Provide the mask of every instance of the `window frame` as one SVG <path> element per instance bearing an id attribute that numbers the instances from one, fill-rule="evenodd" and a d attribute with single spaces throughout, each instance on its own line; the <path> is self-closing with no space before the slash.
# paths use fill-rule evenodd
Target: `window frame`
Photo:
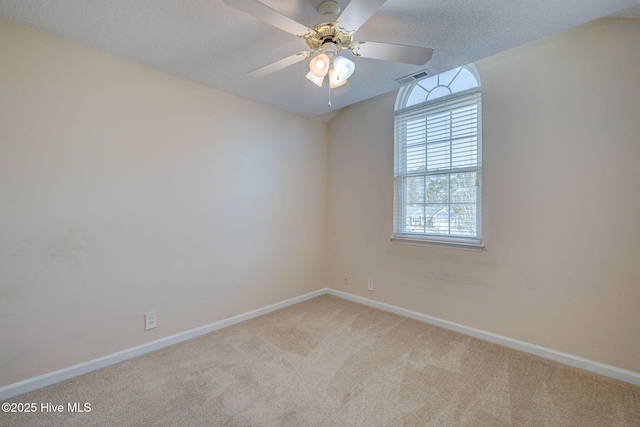
<path id="1" fill-rule="evenodd" d="M 406 105 L 414 89 L 422 79 L 401 87 L 396 99 L 394 115 L 394 213 L 392 242 L 403 244 L 481 251 L 485 248 L 482 239 L 482 117 L 481 84 L 478 74 L 472 64 L 462 67 L 470 72 L 477 82 L 477 86 L 430 100 L 408 106 Z M 475 102 L 477 106 L 477 161 L 475 166 L 463 168 L 452 168 L 414 173 L 398 173 L 398 162 L 402 161 L 406 170 L 406 140 L 399 141 L 399 122 L 405 118 L 408 112 L 424 112 L 425 116 L 437 113 L 439 104 L 443 112 L 456 107 L 451 104 L 457 101 L 463 101 L 478 98 Z M 476 236 L 441 235 L 406 231 L 406 178 L 410 176 L 428 176 L 445 174 L 450 175 L 461 172 L 457 169 L 465 169 L 476 172 Z M 405 152 L 404 158 L 399 159 L 400 147 L 404 143 Z M 446 205 L 451 206 L 451 200 L 447 201 Z M 438 75 L 429 75 L 427 79 Z"/>

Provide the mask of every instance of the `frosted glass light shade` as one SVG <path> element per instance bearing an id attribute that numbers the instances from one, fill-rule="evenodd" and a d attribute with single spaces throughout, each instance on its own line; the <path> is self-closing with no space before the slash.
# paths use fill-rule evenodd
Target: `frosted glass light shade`
<path id="1" fill-rule="evenodd" d="M 335 70 L 332 68 L 329 72 L 329 80 L 330 88 L 334 89 L 339 87 L 347 83 L 347 79 L 342 78 L 340 74 Z"/>
<path id="2" fill-rule="evenodd" d="M 347 80 L 353 73 L 355 69 L 355 64 L 347 58 L 341 56 L 337 56 L 333 61 L 333 66 L 329 72 L 329 78 L 330 88 L 337 88 L 345 84 Z"/>
<path id="3" fill-rule="evenodd" d="M 324 76 L 320 77 L 314 75 L 311 71 L 307 73 L 306 78 L 315 84 L 319 87 L 321 87 L 323 83 L 324 79 Z"/>
<path id="4" fill-rule="evenodd" d="M 326 76 L 329 70 L 330 60 L 328 56 L 329 55 L 323 54 L 318 55 L 312 59 L 309 63 L 309 68 L 311 73 L 317 77 L 322 77 Z"/>
<path id="5" fill-rule="evenodd" d="M 333 69 L 338 73 L 340 78 L 345 80 L 349 78 L 353 73 L 355 69 L 355 64 L 348 59 L 342 56 L 337 56 L 333 62 Z"/>

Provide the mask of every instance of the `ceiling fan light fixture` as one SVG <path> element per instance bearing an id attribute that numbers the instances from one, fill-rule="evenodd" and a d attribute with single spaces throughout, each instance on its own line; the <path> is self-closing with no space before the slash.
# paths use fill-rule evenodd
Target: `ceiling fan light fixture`
<path id="1" fill-rule="evenodd" d="M 330 59 L 325 53 L 318 55 L 311 60 L 309 64 L 309 68 L 311 73 L 315 76 L 320 78 L 326 76 L 329 70 L 330 63 Z"/>
<path id="2" fill-rule="evenodd" d="M 347 83 L 347 79 L 352 75 L 355 69 L 355 64 L 347 58 L 341 56 L 337 56 L 333 61 L 332 67 L 329 71 L 329 80 L 330 88 L 334 89 L 342 86 Z"/>
<path id="3" fill-rule="evenodd" d="M 319 15 L 311 26 L 304 25 L 282 14 L 263 3 L 264 0 L 223 0 L 229 5 L 256 18 L 260 19 L 282 30 L 305 40 L 310 50 L 301 52 L 249 72 L 255 76 L 262 76 L 297 63 L 314 55 L 309 62 L 309 71 L 305 77 L 320 88 L 328 74 L 330 89 L 340 89 L 329 93 L 346 92 L 349 87 L 348 80 L 355 71 L 355 63 L 337 54 L 344 50 L 349 50 L 354 56 L 380 60 L 392 61 L 417 65 L 423 65 L 432 58 L 433 49 L 421 47 L 389 43 L 361 41 L 353 42 L 353 35 L 387 0 L 350 0 L 344 11 L 341 11 L 337 0 L 324 0 L 317 8 Z"/>
<path id="4" fill-rule="evenodd" d="M 319 87 L 321 87 L 323 83 L 324 79 L 324 76 L 318 76 L 314 75 L 311 71 L 309 71 L 306 76 L 306 78 L 315 84 Z"/>
<path id="5" fill-rule="evenodd" d="M 352 75 L 355 70 L 355 63 L 343 56 L 339 56 L 334 59 L 333 64 L 333 69 L 339 74 L 340 78 L 346 80 Z"/>
<path id="6" fill-rule="evenodd" d="M 334 89 L 342 86 L 347 83 L 347 79 L 342 77 L 336 70 L 332 68 L 329 72 L 329 84 L 331 89 Z"/>

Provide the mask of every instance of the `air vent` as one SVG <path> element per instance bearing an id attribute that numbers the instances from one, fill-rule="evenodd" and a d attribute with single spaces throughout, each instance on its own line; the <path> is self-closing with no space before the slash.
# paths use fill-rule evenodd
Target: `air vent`
<path id="1" fill-rule="evenodd" d="M 430 71 L 426 69 L 423 70 L 418 72 L 414 74 L 410 75 L 397 79 L 396 80 L 400 85 L 404 85 L 408 83 L 422 79 L 431 75 L 432 75 Z"/>

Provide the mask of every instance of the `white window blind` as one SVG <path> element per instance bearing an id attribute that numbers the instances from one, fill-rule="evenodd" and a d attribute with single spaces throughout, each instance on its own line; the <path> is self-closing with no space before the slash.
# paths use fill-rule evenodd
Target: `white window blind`
<path id="1" fill-rule="evenodd" d="M 452 95 L 439 102 L 426 102 L 398 112 L 395 117 L 395 156 L 394 238 L 426 239 L 480 243 L 481 238 L 481 114 L 480 91 L 476 90 L 464 95 Z"/>

